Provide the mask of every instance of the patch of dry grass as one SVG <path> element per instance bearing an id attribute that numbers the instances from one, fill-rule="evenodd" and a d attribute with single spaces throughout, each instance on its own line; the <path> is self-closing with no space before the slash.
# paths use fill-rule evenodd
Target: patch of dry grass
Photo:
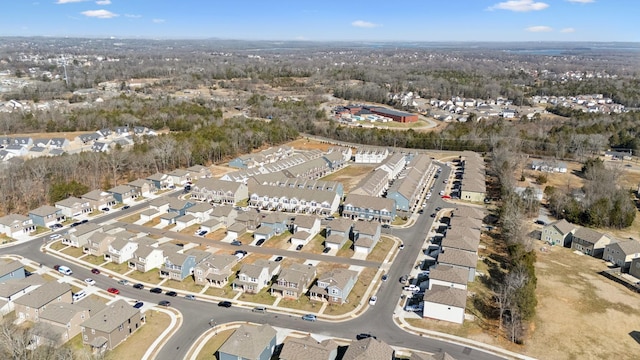
<path id="1" fill-rule="evenodd" d="M 159 269 L 152 269 L 143 273 L 139 271 L 134 271 L 127 275 L 130 278 L 138 281 L 152 284 L 156 284 L 160 283 L 163 279 L 159 275 Z"/>
<path id="2" fill-rule="evenodd" d="M 367 257 L 367 260 L 374 261 L 382 262 L 386 257 L 389 253 L 394 248 L 394 241 L 386 237 L 381 237 L 381 238 L 376 245 L 372 251 Z"/>
<path id="3" fill-rule="evenodd" d="M 352 164 L 322 178 L 320 180 L 329 181 L 336 181 L 342 183 L 344 188 L 344 192 L 347 193 L 354 187 L 359 183 L 359 181 L 372 171 L 376 167 L 371 165 L 354 165 Z"/>
<path id="4" fill-rule="evenodd" d="M 166 314 L 156 311 L 147 311 L 145 314 L 146 320 L 146 324 L 144 325 L 134 333 L 124 342 L 114 349 L 106 354 L 105 360 L 134 359 L 141 359 L 150 346 L 170 324 L 170 317 Z"/>
<path id="5" fill-rule="evenodd" d="M 230 336 L 234 333 L 235 329 L 230 329 L 228 330 L 222 331 L 208 340 L 206 344 L 202 347 L 199 354 L 197 354 L 196 360 L 217 360 L 217 357 L 215 355 L 218 350 Z"/>

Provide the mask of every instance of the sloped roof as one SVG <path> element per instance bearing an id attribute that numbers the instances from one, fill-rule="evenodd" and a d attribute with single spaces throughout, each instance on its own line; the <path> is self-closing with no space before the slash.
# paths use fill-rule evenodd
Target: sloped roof
<path id="1" fill-rule="evenodd" d="M 466 308 L 467 290 L 459 289 L 447 286 L 434 285 L 431 289 L 425 292 L 423 299 L 425 302 L 429 302 L 446 305 L 453 306 L 460 308 Z"/>
<path id="2" fill-rule="evenodd" d="M 344 355 L 342 360 L 389 360 L 394 358 L 394 350 L 386 343 L 380 340 L 375 339 L 372 337 L 371 337 L 360 340 L 352 341 Z"/>
<path id="3" fill-rule="evenodd" d="M 267 324 L 259 326 L 254 326 L 242 324 L 227 340 L 219 349 L 220 353 L 230 354 L 239 358 L 248 359 L 259 359 L 262 352 L 269 347 L 271 342 L 276 337 L 277 331 Z"/>

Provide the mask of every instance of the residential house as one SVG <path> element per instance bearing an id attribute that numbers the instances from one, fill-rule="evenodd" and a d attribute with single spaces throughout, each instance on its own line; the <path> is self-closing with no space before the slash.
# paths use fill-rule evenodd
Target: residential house
<path id="1" fill-rule="evenodd" d="M 69 147 L 70 143 L 68 139 L 64 138 L 53 138 L 49 139 L 45 139 L 46 143 L 43 145 L 50 148 L 65 149 Z"/>
<path id="2" fill-rule="evenodd" d="M 377 197 L 382 196 L 387 189 L 390 181 L 389 176 L 389 172 L 383 169 L 379 168 L 367 174 L 352 190 L 351 188 L 350 194 L 363 195 Z"/>
<path id="3" fill-rule="evenodd" d="M 304 231 L 310 234 L 312 238 L 320 232 L 320 228 L 321 222 L 319 218 L 315 216 L 301 215 L 297 215 L 294 220 L 292 225 L 292 229 L 294 234 L 301 231 Z"/>
<path id="4" fill-rule="evenodd" d="M 17 145 L 27 147 L 33 146 L 33 139 L 29 137 L 13 137 L 12 136 L 10 145 Z"/>
<path id="5" fill-rule="evenodd" d="M 385 160 L 389 154 L 388 148 L 377 148 L 373 147 L 361 146 L 356 150 L 355 157 L 355 163 L 376 163 L 378 164 Z"/>
<path id="6" fill-rule="evenodd" d="M 228 238 L 232 239 L 237 239 L 241 236 L 247 232 L 247 226 L 240 222 L 237 222 L 228 227 L 226 233 Z"/>
<path id="7" fill-rule="evenodd" d="M 252 192 L 254 186 L 259 185 L 277 186 L 287 188 L 294 188 L 312 190 L 329 191 L 336 192 L 341 199 L 344 195 L 344 186 L 339 182 L 333 181 L 315 180 L 300 178 L 294 178 L 288 177 L 286 173 L 279 171 L 278 172 L 256 175 L 250 178 L 247 182 L 250 192 Z"/>
<path id="8" fill-rule="evenodd" d="M 4 316 L 5 315 L 15 311 L 14 300 L 26 294 L 47 282 L 42 276 L 36 273 L 29 276 L 20 278 L 16 276 L 12 279 L 9 275 L 11 272 L 11 267 L 16 265 L 11 265 L 2 270 L 5 280 L 0 283 L 0 315 Z M 0 265 L 1 266 L 9 265 L 5 262 Z M 13 275 L 18 275 L 16 271 Z"/>
<path id="9" fill-rule="evenodd" d="M 192 181 L 192 178 L 190 172 L 186 170 L 182 169 L 176 169 L 167 174 L 167 175 L 172 178 L 172 181 L 175 186 L 181 186 L 187 184 L 187 183 Z"/>
<path id="10" fill-rule="evenodd" d="M 288 230 L 291 222 L 291 216 L 284 213 L 276 212 L 271 212 L 266 215 L 260 222 L 260 227 L 269 227 L 273 229 L 274 234 L 278 235 L 283 233 Z"/>
<path id="11" fill-rule="evenodd" d="M 62 237 L 61 242 L 66 245 L 78 248 L 84 247 L 87 243 L 90 236 L 96 232 L 103 232 L 103 228 L 97 224 L 88 222 L 77 226 L 71 231 L 67 234 Z"/>
<path id="12" fill-rule="evenodd" d="M 531 169 L 537 171 L 557 173 L 567 173 L 567 164 L 563 162 L 552 160 L 554 161 L 534 160 L 531 163 Z"/>
<path id="13" fill-rule="evenodd" d="M 602 258 L 604 252 L 605 246 L 611 243 L 612 239 L 610 236 L 588 228 L 583 227 L 579 227 L 572 236 L 571 243 L 571 248 L 597 258 Z"/>
<path id="14" fill-rule="evenodd" d="M 320 301 L 326 301 L 332 304 L 344 304 L 347 300 L 348 296 L 355 285 L 358 278 L 358 273 L 357 271 L 340 268 L 336 268 L 325 273 L 319 276 L 315 285 L 311 288 L 309 292 L 311 300 Z"/>
<path id="15" fill-rule="evenodd" d="M 477 153 L 469 151 L 464 151 L 462 155 L 465 176 L 462 180 L 461 185 L 461 194 L 460 199 L 472 202 L 483 202 L 486 197 L 485 168 L 483 158 Z"/>
<path id="16" fill-rule="evenodd" d="M 87 344 L 95 351 L 102 352 L 106 350 L 112 350 L 142 326 L 145 322 L 145 316 L 141 313 L 139 309 L 133 307 L 124 300 L 117 300 L 82 323 L 81 327 L 83 344 Z"/>
<path id="17" fill-rule="evenodd" d="M 356 252 L 369 254 L 373 250 L 380 238 L 381 232 L 381 226 L 379 223 L 362 221 L 356 221 L 353 229 L 354 251 Z"/>
<path id="18" fill-rule="evenodd" d="M 234 223 L 237 216 L 238 212 L 233 206 L 227 205 L 222 205 L 220 206 L 215 206 L 212 211 L 209 215 L 211 218 L 216 220 L 220 222 L 227 227 Z"/>
<path id="19" fill-rule="evenodd" d="M 453 232 L 451 230 L 447 232 L 446 236 L 442 240 L 441 245 L 442 249 L 456 249 L 468 251 L 476 254 L 480 241 L 480 236 L 474 236 L 467 234 L 468 229 L 460 229 L 459 231 Z"/>
<path id="20" fill-rule="evenodd" d="M 200 223 L 199 230 L 202 231 L 206 231 L 210 233 L 211 233 L 218 230 L 223 228 L 224 224 L 221 222 L 215 219 L 211 218 Z"/>
<path id="21" fill-rule="evenodd" d="M 254 230 L 253 235 L 254 241 L 259 242 L 257 241 L 263 240 L 261 241 L 266 241 L 270 239 L 274 236 L 276 235 L 275 230 L 273 227 L 266 225 L 261 225 L 258 229 Z"/>
<path id="22" fill-rule="evenodd" d="M 32 218 L 25 216 L 21 214 L 9 214 L 0 218 L 0 234 L 4 234 L 9 237 L 17 237 L 28 236 L 36 230 L 36 226 L 33 222 Z"/>
<path id="23" fill-rule="evenodd" d="M 107 233 L 101 232 L 93 232 L 88 238 L 86 243 L 83 247 L 83 253 L 92 255 L 98 257 L 103 257 L 109 250 L 109 245 L 116 240 L 116 236 Z"/>
<path id="24" fill-rule="evenodd" d="M 225 286 L 228 282 L 229 277 L 233 275 L 233 267 L 238 263 L 239 259 L 235 255 L 219 254 L 215 254 L 195 265 L 193 274 L 196 285 L 207 286 L 205 285 L 221 288 Z"/>
<path id="25" fill-rule="evenodd" d="M 343 237 L 347 239 L 351 238 L 351 232 L 353 225 L 353 221 L 345 218 L 338 218 L 331 221 L 327 222 L 326 227 L 326 233 L 327 237 L 334 235 L 338 235 Z"/>
<path id="26" fill-rule="evenodd" d="M 49 281 L 28 293 L 21 296 L 13 301 L 14 302 L 16 318 L 20 321 L 26 320 L 35 322 L 39 321 L 39 315 L 49 306 L 58 303 L 72 303 L 72 297 L 71 286 L 66 283 L 60 283 L 53 281 Z"/>
<path id="27" fill-rule="evenodd" d="M 393 348 L 386 343 L 373 337 L 369 337 L 360 340 L 352 341 L 348 347 L 341 360 L 395 360 L 395 352 Z"/>
<path id="28" fill-rule="evenodd" d="M 163 196 L 154 199 L 149 202 L 149 208 L 155 210 L 160 213 L 164 213 L 169 212 L 169 210 L 172 199 L 171 197 Z"/>
<path id="29" fill-rule="evenodd" d="M 399 175 L 406 165 L 406 156 L 402 153 L 397 152 L 394 153 L 386 159 L 384 161 L 381 165 L 376 168 L 376 170 L 379 169 L 384 170 L 388 175 L 388 181 L 395 179 Z"/>
<path id="30" fill-rule="evenodd" d="M 194 267 L 206 257 L 207 257 L 211 254 L 198 252 L 190 253 L 186 251 L 183 252 L 183 248 L 172 244 L 161 245 L 165 259 L 159 273 L 160 278 L 166 278 L 174 280 L 181 281 L 187 277 L 192 275 Z"/>
<path id="31" fill-rule="evenodd" d="M 161 190 L 162 190 L 173 187 L 174 186 L 173 179 L 173 178 L 166 174 L 160 173 L 159 172 L 154 174 L 147 177 L 146 180 L 151 181 L 156 189 Z"/>
<path id="32" fill-rule="evenodd" d="M 310 336 L 299 338 L 288 336 L 283 343 L 282 349 L 279 355 L 279 360 L 336 360 L 338 349 L 338 344 L 333 339 L 329 338 L 319 342 Z"/>
<path id="33" fill-rule="evenodd" d="M 185 214 L 187 215 L 177 217 L 175 218 L 175 222 L 176 226 L 171 230 L 175 231 L 179 231 L 188 227 L 194 225 L 198 223 L 198 218 L 190 214 Z"/>
<path id="34" fill-rule="evenodd" d="M 640 258 L 634 258 L 631 260 L 631 264 L 629 268 L 629 274 L 633 276 L 637 279 L 640 280 Z"/>
<path id="35" fill-rule="evenodd" d="M 260 259 L 252 264 L 243 264 L 236 279 L 232 282 L 232 288 L 237 291 L 241 291 L 249 293 L 257 293 L 267 286 L 271 280 L 280 270 L 280 264 L 277 262 L 269 261 L 262 259 Z"/>
<path id="36" fill-rule="evenodd" d="M 19 260 L 0 259 L 0 283 L 3 283 L 7 281 L 24 279 L 26 277 L 25 272 L 24 266 Z"/>
<path id="37" fill-rule="evenodd" d="M 483 210 L 479 208 L 468 206 L 459 206 L 452 211 L 452 217 L 465 217 L 482 220 L 485 218 L 485 214 Z"/>
<path id="38" fill-rule="evenodd" d="M 65 217 L 62 213 L 61 209 L 48 205 L 44 205 L 40 207 L 29 212 L 28 215 L 31 219 L 34 225 L 45 227 L 48 227 L 54 224 L 65 221 Z"/>
<path id="39" fill-rule="evenodd" d="M 465 290 L 467 289 L 468 277 L 468 270 L 450 265 L 438 264 L 430 270 L 429 279 L 429 290 L 431 290 L 433 286 L 439 286 L 450 287 Z"/>
<path id="40" fill-rule="evenodd" d="M 134 252 L 132 257 L 128 261 L 128 267 L 130 268 L 144 273 L 145 272 L 161 267 L 164 262 L 164 257 L 163 250 L 160 248 L 147 245 L 140 244 Z"/>
<path id="41" fill-rule="evenodd" d="M 88 200 L 75 197 L 72 196 L 65 199 L 59 201 L 55 203 L 55 207 L 61 210 L 61 212 L 65 217 L 70 218 L 76 217 L 93 211 L 90 203 Z"/>
<path id="42" fill-rule="evenodd" d="M 184 200 L 177 198 L 170 197 L 168 203 L 168 212 L 174 212 L 182 216 L 186 215 L 186 211 L 197 204 L 197 202 L 190 199 L 188 200 Z"/>
<path id="43" fill-rule="evenodd" d="M 212 177 L 212 174 L 209 168 L 201 165 L 194 165 L 186 169 L 191 175 L 193 181 L 200 179 L 208 178 Z"/>
<path id="44" fill-rule="evenodd" d="M 134 254 L 137 249 L 139 244 L 137 242 L 119 238 L 110 243 L 106 252 L 103 254 L 104 260 L 118 264 L 121 264 L 130 259 L 133 258 Z"/>
<path id="45" fill-rule="evenodd" d="M 423 317 L 446 321 L 461 324 L 464 322 L 464 315 L 466 307 L 467 295 L 467 290 L 453 287 L 435 285 L 425 292 L 423 299 Z"/>
<path id="46" fill-rule="evenodd" d="M 60 303 L 50 304 L 40 315 L 39 320 L 40 322 L 51 326 L 50 330 L 53 336 L 59 338 L 53 343 L 61 344 L 66 342 L 81 332 L 81 324 L 90 318 L 89 309 L 78 305 L 60 302 Z"/>
<path id="47" fill-rule="evenodd" d="M 296 187 L 295 188 L 265 185 L 253 185 L 250 192 L 249 205 L 262 209 L 300 213 L 327 215 L 333 214 L 338 211 L 340 199 L 336 191 L 319 190 Z"/>
<path id="48" fill-rule="evenodd" d="M 140 196 L 138 189 L 128 185 L 120 185 L 107 190 L 107 191 L 112 194 L 115 200 L 119 203 L 127 204 L 131 203 Z"/>
<path id="49" fill-rule="evenodd" d="M 257 326 L 253 325 L 242 324 L 234 332 L 222 345 L 218 350 L 217 355 L 217 359 L 222 360 L 270 360 L 276 345 L 276 330 L 267 324 Z"/>
<path id="50" fill-rule="evenodd" d="M 477 264 L 478 259 L 478 255 L 475 253 L 463 250 L 452 248 L 448 248 L 450 249 L 443 250 L 438 256 L 437 260 L 438 264 L 450 265 L 456 267 L 461 268 L 466 270 L 468 274 L 468 282 L 474 281 L 475 277 L 475 271 Z"/>
<path id="51" fill-rule="evenodd" d="M 137 193 L 142 196 L 147 197 L 157 192 L 157 189 L 152 181 L 143 179 L 136 179 L 136 180 L 129 182 L 127 185 L 135 189 Z"/>
<path id="52" fill-rule="evenodd" d="M 198 180 L 192 187 L 191 194 L 193 199 L 202 201 L 220 203 L 233 205 L 249 197 L 247 185 L 241 182 L 226 181 L 212 178 L 206 178 Z"/>
<path id="53" fill-rule="evenodd" d="M 316 267 L 311 265 L 295 263 L 288 268 L 283 269 L 278 276 L 277 282 L 272 285 L 270 290 L 272 296 L 280 296 L 286 299 L 297 299 L 307 291 L 315 279 L 316 275 Z"/>
<path id="54" fill-rule="evenodd" d="M 104 142 L 100 141 L 95 141 L 91 146 L 91 151 L 96 152 L 108 152 L 110 147 L 109 143 Z"/>
<path id="55" fill-rule="evenodd" d="M 433 354 L 420 353 L 413 351 L 410 356 L 409 360 L 456 360 L 456 358 L 455 358 L 446 352 L 441 351 Z"/>
<path id="56" fill-rule="evenodd" d="M 640 258 L 640 242 L 634 239 L 624 240 L 625 241 L 612 242 L 605 246 L 603 258 L 606 261 L 613 263 L 621 268 L 621 272 L 628 272 L 634 258 Z"/>
<path id="57" fill-rule="evenodd" d="M 383 223 L 391 223 L 394 219 L 396 215 L 396 209 L 395 200 L 363 195 L 351 194 L 346 196 L 343 205 L 342 217 L 353 219 L 375 221 Z"/>
<path id="58" fill-rule="evenodd" d="M 570 223 L 564 219 L 562 219 L 546 225 L 543 227 L 541 235 L 541 240 L 553 245 L 561 245 L 567 247 L 571 246 L 572 237 L 573 233 L 577 230 L 578 226 Z"/>
<path id="59" fill-rule="evenodd" d="M 245 226 L 245 229 L 253 230 L 257 228 L 261 222 L 261 217 L 259 212 L 256 209 L 250 208 L 245 211 L 239 211 L 235 219 L 235 223 Z M 229 226 L 230 229 L 233 225 Z"/>
<path id="60" fill-rule="evenodd" d="M 117 203 L 114 197 L 111 193 L 99 190 L 93 190 L 81 196 L 82 199 L 88 201 L 92 210 L 96 210 L 101 209 L 106 207 L 110 208 Z"/>
<path id="61" fill-rule="evenodd" d="M 185 210 L 186 215 L 191 215 L 198 220 L 196 222 L 202 222 L 208 220 L 210 216 L 214 209 L 211 205 L 204 203 L 197 203 L 197 204 Z"/>

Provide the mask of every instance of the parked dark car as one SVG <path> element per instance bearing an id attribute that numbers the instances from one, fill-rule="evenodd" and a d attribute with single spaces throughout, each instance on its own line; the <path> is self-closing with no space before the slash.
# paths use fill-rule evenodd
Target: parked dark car
<path id="1" fill-rule="evenodd" d="M 297 251 L 299 251 L 303 248 L 303 244 L 299 244 L 296 248 Z"/>
<path id="2" fill-rule="evenodd" d="M 237 240 L 233 240 L 231 243 L 231 245 L 237 246 L 241 246 L 242 244 L 242 242 Z"/>
<path id="3" fill-rule="evenodd" d="M 283 257 L 281 256 L 277 256 L 274 260 L 275 262 L 279 262 L 283 260 Z"/>
<path id="4" fill-rule="evenodd" d="M 143 289 L 144 287 L 144 285 L 140 283 L 135 283 L 137 284 L 133 285 L 133 288 L 138 289 Z"/>
<path id="5" fill-rule="evenodd" d="M 100 274 L 100 270 L 96 268 L 92 268 L 94 269 L 91 269 L 91 273 L 96 274 Z"/>
<path id="6" fill-rule="evenodd" d="M 330 247 L 326 247 L 323 249 L 323 253 L 327 253 L 330 252 L 331 248 Z"/>
<path id="7" fill-rule="evenodd" d="M 157 287 L 150 289 L 150 292 L 153 293 L 158 293 L 156 294 L 162 293 L 162 289 Z"/>
<path id="8" fill-rule="evenodd" d="M 230 308 L 232 305 L 233 304 L 229 301 L 222 301 L 218 303 L 218 306 L 221 307 Z"/>
<path id="9" fill-rule="evenodd" d="M 158 302 L 158 305 L 165 306 L 167 307 L 171 305 L 170 301 L 164 300 Z"/>
<path id="10" fill-rule="evenodd" d="M 176 297 L 178 295 L 177 292 L 173 291 L 167 291 L 166 294 L 167 296 Z"/>
<path id="11" fill-rule="evenodd" d="M 257 246 L 261 246 L 265 241 L 265 239 L 261 239 L 257 241 L 255 245 Z"/>
<path id="12" fill-rule="evenodd" d="M 136 302 L 133 306 L 133 307 L 138 309 L 142 307 L 145 304 L 142 302 Z"/>
<path id="13" fill-rule="evenodd" d="M 360 340 L 368 338 L 372 338 L 377 339 L 377 337 L 369 333 L 359 333 L 361 334 L 357 334 L 356 337 L 357 340 Z"/>
<path id="14" fill-rule="evenodd" d="M 122 210 L 126 210 L 130 208 L 130 206 L 128 205 L 126 205 L 122 207 Z"/>

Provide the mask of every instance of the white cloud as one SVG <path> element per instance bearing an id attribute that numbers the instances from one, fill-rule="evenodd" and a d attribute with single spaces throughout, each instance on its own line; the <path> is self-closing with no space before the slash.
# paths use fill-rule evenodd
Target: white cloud
<path id="1" fill-rule="evenodd" d="M 593 3 L 596 1 L 594 0 L 567 0 L 568 2 L 575 3 L 579 3 L 584 4 L 589 3 Z"/>
<path id="2" fill-rule="evenodd" d="M 142 16 L 143 15 L 129 14 L 124 14 L 125 17 L 130 18 L 141 18 Z"/>
<path id="3" fill-rule="evenodd" d="M 61 4 L 74 3 L 85 2 L 89 0 L 87 0 L 57 0 L 56 4 Z"/>
<path id="4" fill-rule="evenodd" d="M 355 27 L 366 28 L 372 28 L 381 26 L 381 25 L 370 22 L 365 21 L 361 20 L 357 20 L 351 23 L 351 25 Z"/>
<path id="5" fill-rule="evenodd" d="M 80 13 L 88 17 L 92 17 L 104 19 L 107 19 L 119 16 L 120 15 L 111 12 L 107 10 L 102 9 L 100 10 L 88 10 Z"/>
<path id="6" fill-rule="evenodd" d="M 525 30 L 529 32 L 550 32 L 554 30 L 551 27 L 547 26 L 532 26 L 525 29 Z"/>
<path id="7" fill-rule="evenodd" d="M 560 30 L 561 33 L 574 33 L 576 30 L 575 29 L 570 27 L 571 28 L 565 28 Z"/>
<path id="8" fill-rule="evenodd" d="M 518 12 L 522 12 L 537 11 L 545 9 L 550 6 L 543 2 L 536 2 L 533 0 L 510 0 L 508 1 L 499 3 L 492 6 L 487 9 L 490 10 L 506 10 Z"/>
<path id="9" fill-rule="evenodd" d="M 152 19 L 152 22 L 155 23 L 164 23 L 165 21 L 165 19 Z"/>
<path id="10" fill-rule="evenodd" d="M 111 4 L 111 0 L 99 0 L 95 2 L 96 4 L 101 5 L 107 5 Z"/>

